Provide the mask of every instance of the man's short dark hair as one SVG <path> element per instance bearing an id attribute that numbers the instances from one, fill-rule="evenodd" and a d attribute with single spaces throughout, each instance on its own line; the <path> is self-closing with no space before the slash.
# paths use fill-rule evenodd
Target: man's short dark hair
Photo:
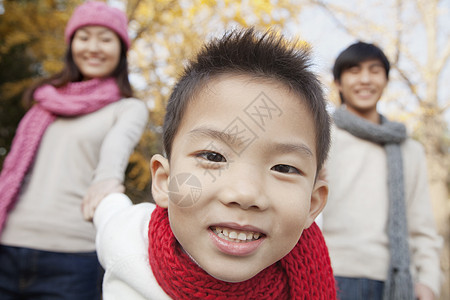
<path id="1" fill-rule="evenodd" d="M 386 78 L 390 78 L 389 77 L 390 64 L 386 56 L 382 50 L 378 47 L 373 44 L 365 43 L 360 41 L 351 45 L 340 53 L 335 62 L 333 69 L 334 80 L 339 81 L 341 76 L 342 72 L 348 69 L 356 66 L 362 62 L 372 59 L 378 59 L 382 64 L 385 70 L 386 74 Z"/>
<path id="2" fill-rule="evenodd" d="M 319 171 L 327 156 L 330 144 L 330 119 L 326 109 L 326 102 L 321 84 L 316 75 L 310 69 L 310 60 L 309 51 L 305 47 L 301 48 L 289 43 L 280 35 L 272 32 L 259 33 L 252 28 L 241 30 L 235 30 L 225 34 L 222 38 L 214 40 L 204 46 L 194 59 L 190 61 L 172 92 L 167 105 L 163 129 L 163 141 L 165 153 L 170 161 L 171 150 L 174 138 L 180 125 L 188 103 L 197 96 L 208 82 L 221 75 L 227 74 L 234 75 L 243 74 L 258 78 L 277 80 L 287 86 L 293 92 L 301 97 L 311 112 L 314 122 L 317 153 L 317 165 Z"/>

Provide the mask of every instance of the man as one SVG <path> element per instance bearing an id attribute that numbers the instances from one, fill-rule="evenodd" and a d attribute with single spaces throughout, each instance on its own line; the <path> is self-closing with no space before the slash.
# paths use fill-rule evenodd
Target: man
<path id="1" fill-rule="evenodd" d="M 372 44 L 357 42 L 346 49 L 337 57 L 333 70 L 335 83 L 339 91 L 342 105 L 334 112 L 333 143 L 327 167 L 327 177 L 329 181 L 330 195 L 327 205 L 323 212 L 323 232 L 329 249 L 340 300 L 360 299 L 436 299 L 439 293 L 440 281 L 439 253 L 442 242 L 436 231 L 429 198 L 424 150 L 419 143 L 407 137 L 406 130 L 402 124 L 389 121 L 377 111 L 377 105 L 388 82 L 390 64 L 382 50 Z"/>

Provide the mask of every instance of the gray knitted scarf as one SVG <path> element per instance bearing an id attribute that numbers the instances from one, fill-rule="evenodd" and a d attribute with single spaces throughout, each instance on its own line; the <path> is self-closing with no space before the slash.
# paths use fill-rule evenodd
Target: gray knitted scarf
<path id="1" fill-rule="evenodd" d="M 402 123 L 391 122 L 381 115 L 381 126 L 367 121 L 347 111 L 345 108 L 341 107 L 334 112 L 334 121 L 337 126 L 342 129 L 357 137 L 383 146 L 386 152 L 388 172 L 387 185 L 388 183 L 389 210 L 387 231 L 389 239 L 390 257 L 390 262 L 387 279 L 385 283 L 384 292 L 384 300 L 407 300 L 414 299 L 414 295 L 412 279 L 410 272 L 410 261 L 408 239 L 408 232 L 406 214 L 406 207 L 404 193 L 403 168 L 402 155 L 400 147 L 400 143 L 405 140 L 407 136 L 405 127 Z"/>

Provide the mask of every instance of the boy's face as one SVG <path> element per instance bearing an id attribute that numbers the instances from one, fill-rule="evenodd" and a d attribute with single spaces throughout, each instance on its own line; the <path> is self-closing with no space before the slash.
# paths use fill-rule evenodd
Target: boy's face
<path id="1" fill-rule="evenodd" d="M 343 71 L 341 75 L 340 80 L 335 82 L 345 101 L 347 109 L 357 114 L 364 114 L 376 111 L 376 106 L 378 101 L 381 97 L 382 93 L 388 82 L 383 64 L 377 59 L 372 59 L 359 63 L 358 65 Z"/>
<path id="2" fill-rule="evenodd" d="M 319 179 L 315 184 L 316 160 L 315 132 L 311 114 L 302 100 L 275 81 L 255 79 L 244 75 L 229 76 L 224 75 L 210 82 L 194 100 L 189 104 L 173 143 L 170 163 L 160 155 L 153 156 L 151 164 L 153 178 L 152 189 L 155 200 L 161 207 L 168 207 L 169 221 L 174 234 L 183 248 L 199 266 L 212 276 L 223 281 L 236 282 L 247 280 L 288 254 L 297 243 L 303 230 L 310 226 L 325 204 L 328 193 L 327 184 Z"/>

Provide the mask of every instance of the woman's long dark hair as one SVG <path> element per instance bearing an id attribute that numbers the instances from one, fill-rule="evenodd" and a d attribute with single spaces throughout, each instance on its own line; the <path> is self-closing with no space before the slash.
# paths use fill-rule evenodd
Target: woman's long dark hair
<path id="1" fill-rule="evenodd" d="M 56 87 L 61 87 L 71 82 L 78 82 L 83 80 L 83 76 L 73 60 L 72 51 L 72 39 L 65 53 L 65 63 L 62 71 L 48 78 L 40 80 L 25 91 L 23 97 L 23 103 L 29 108 L 33 103 L 33 95 L 35 90 L 39 87 L 45 84 L 50 84 Z M 125 44 L 120 38 L 121 49 L 119 62 L 116 68 L 110 76 L 115 78 L 122 97 L 126 98 L 133 96 L 133 91 L 128 78 L 128 74 L 127 49 Z"/>

